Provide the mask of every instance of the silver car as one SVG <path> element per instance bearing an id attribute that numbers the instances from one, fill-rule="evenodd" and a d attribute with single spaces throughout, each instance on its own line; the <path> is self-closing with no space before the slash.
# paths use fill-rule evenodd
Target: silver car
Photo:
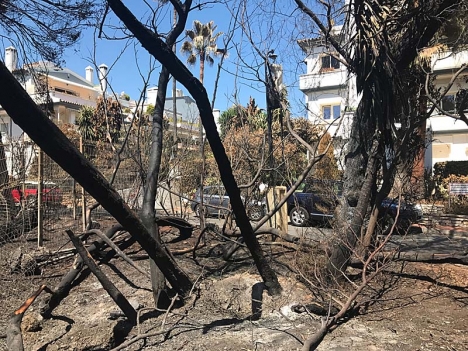
<path id="1" fill-rule="evenodd" d="M 230 199 L 223 185 L 217 185 L 215 186 L 207 186 L 203 187 L 203 200 L 204 216 L 211 216 L 215 215 L 218 216 L 222 215 L 223 216 L 230 212 Z M 257 221 L 265 215 L 266 204 L 264 200 L 249 200 L 246 209 L 248 217 L 252 220 Z M 199 216 L 200 215 L 201 197 L 201 189 L 198 188 L 192 200 L 191 205 L 192 210 Z"/>

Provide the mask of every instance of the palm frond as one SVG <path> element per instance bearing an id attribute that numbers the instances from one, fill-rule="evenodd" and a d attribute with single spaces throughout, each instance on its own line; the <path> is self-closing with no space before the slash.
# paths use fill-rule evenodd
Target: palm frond
<path id="1" fill-rule="evenodd" d="M 187 54 L 191 54 L 193 50 L 193 46 L 191 42 L 187 41 L 184 41 L 182 45 L 180 50 L 182 51 L 180 52 Z"/>
<path id="2" fill-rule="evenodd" d="M 205 56 L 205 60 L 211 67 L 214 63 L 214 58 L 213 60 L 212 56 L 208 55 Z"/>
<path id="3" fill-rule="evenodd" d="M 187 37 L 189 37 L 192 41 L 196 35 L 196 33 L 192 30 L 186 30 L 186 32 L 185 32 Z"/>
<path id="4" fill-rule="evenodd" d="M 197 59 L 197 55 L 196 55 L 193 53 L 188 57 L 187 62 L 190 65 L 194 65 L 196 63 Z"/>
<path id="5" fill-rule="evenodd" d="M 198 35 L 200 35 L 201 31 L 202 31 L 203 25 L 200 21 L 196 20 L 193 23 L 193 28 L 194 30 L 192 31 Z"/>
<path id="6" fill-rule="evenodd" d="M 205 25 L 202 28 L 201 33 L 200 31 L 201 36 L 202 36 L 206 38 L 211 38 L 211 37 L 213 33 L 210 27 Z"/>

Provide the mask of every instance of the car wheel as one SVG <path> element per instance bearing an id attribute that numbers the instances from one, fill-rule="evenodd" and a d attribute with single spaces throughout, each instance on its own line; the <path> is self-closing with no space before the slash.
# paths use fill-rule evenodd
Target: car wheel
<path id="1" fill-rule="evenodd" d="M 196 205 L 194 209 L 194 211 L 196 215 L 196 216 L 200 217 L 201 213 L 200 214 L 201 207 L 200 205 Z M 203 209 L 203 214 L 205 218 L 208 217 L 208 212 L 207 207 L 204 206 Z"/>
<path id="2" fill-rule="evenodd" d="M 247 214 L 250 220 L 257 221 L 261 219 L 264 215 L 264 212 L 262 207 L 257 205 L 254 205 L 249 208 L 248 207 Z"/>
<path id="3" fill-rule="evenodd" d="M 290 213 L 290 217 L 291 223 L 295 226 L 304 226 L 308 223 L 309 219 L 309 214 L 306 209 L 305 209 L 301 207 L 294 207 Z"/>
<path id="4" fill-rule="evenodd" d="M 384 216 L 381 221 L 381 231 L 383 235 L 387 235 L 390 234 L 395 222 L 395 219 L 389 215 L 388 214 Z M 397 229 L 395 225 L 393 233 L 397 233 Z"/>

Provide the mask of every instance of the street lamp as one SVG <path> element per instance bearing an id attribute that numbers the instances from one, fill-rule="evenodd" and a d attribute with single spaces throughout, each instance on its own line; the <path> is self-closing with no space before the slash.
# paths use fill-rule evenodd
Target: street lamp
<path id="1" fill-rule="evenodd" d="M 268 164 L 269 168 L 273 170 L 274 163 L 273 152 L 272 129 L 272 124 L 273 114 L 272 107 L 274 103 L 272 96 L 272 91 L 274 88 L 274 83 L 272 79 L 269 59 L 276 60 L 277 56 L 274 52 L 274 50 L 269 50 L 265 56 L 265 75 L 266 97 L 267 123 L 267 139 L 269 151 Z"/>

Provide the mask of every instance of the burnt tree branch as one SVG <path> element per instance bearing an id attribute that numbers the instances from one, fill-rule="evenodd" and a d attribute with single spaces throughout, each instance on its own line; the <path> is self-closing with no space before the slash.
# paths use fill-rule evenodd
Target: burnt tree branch
<path id="1" fill-rule="evenodd" d="M 131 323 L 136 324 L 137 318 L 137 313 L 133 307 L 128 301 L 125 297 L 118 289 L 101 270 L 97 265 L 78 237 L 77 238 L 71 230 L 67 230 L 66 233 L 70 238 L 82 259 L 83 261 L 97 278 L 103 287 L 123 312 Z"/>
<path id="2" fill-rule="evenodd" d="M 51 158 L 68 173 L 120 223 L 139 243 L 148 254 L 156 263 L 172 286 L 182 297 L 191 290 L 192 284 L 188 276 L 167 253 L 160 244 L 153 239 L 144 225 L 100 172 L 82 155 L 53 122 L 49 120 L 2 62 L 0 65 L 0 104 L 16 124 Z"/>
<path id="3" fill-rule="evenodd" d="M 275 295 L 282 291 L 275 272 L 271 268 L 264 255 L 261 247 L 256 239 L 245 210 L 238 187 L 232 172 L 232 168 L 217 130 L 207 93 L 201 82 L 193 76 L 186 66 L 180 61 L 169 46 L 140 22 L 120 0 L 109 0 L 108 2 L 111 8 L 118 17 L 135 36 L 146 50 L 162 64 L 182 84 L 186 87 L 196 102 L 205 131 L 219 169 L 222 181 L 230 198 L 233 211 L 236 216 L 236 222 L 242 233 L 247 246 L 253 258 L 258 270 L 268 289 L 269 293 Z"/>

